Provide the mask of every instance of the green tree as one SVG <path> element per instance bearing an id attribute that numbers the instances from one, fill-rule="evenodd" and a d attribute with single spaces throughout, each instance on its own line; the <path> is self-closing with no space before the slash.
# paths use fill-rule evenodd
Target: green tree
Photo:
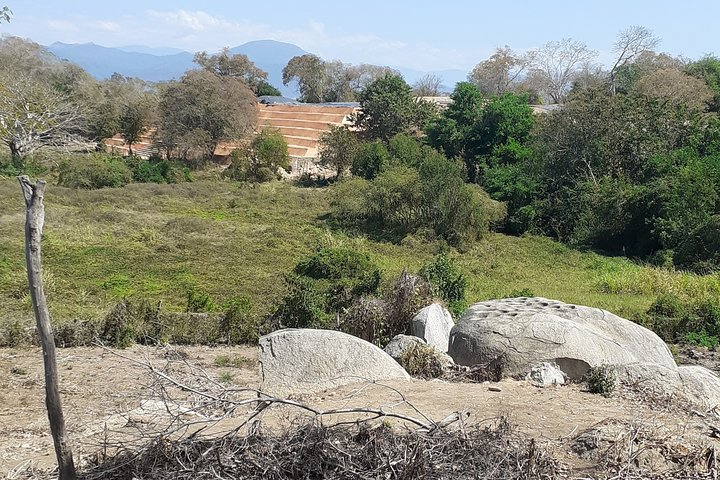
<path id="1" fill-rule="evenodd" d="M 412 95 L 412 90 L 400 75 L 388 74 L 369 84 L 359 95 L 361 110 L 357 118 L 357 124 L 368 138 L 387 141 L 396 134 L 411 131 L 413 127 L 418 127 L 415 123 L 416 104 Z"/>
<path id="2" fill-rule="evenodd" d="M 687 66 L 686 72 L 692 76 L 703 80 L 713 93 L 713 99 L 710 105 L 710 110 L 716 112 L 720 112 L 720 58 L 713 56 L 707 56 Z"/>
<path id="3" fill-rule="evenodd" d="M 251 134 L 257 122 L 257 110 L 255 94 L 248 88 L 244 81 L 230 76 L 219 76 L 205 70 L 191 70 L 184 75 L 179 82 L 171 82 L 161 92 L 158 110 L 158 121 L 157 144 L 172 157 L 188 160 L 193 147 L 198 148 L 205 158 L 211 158 L 217 146 L 221 141 L 242 139 Z"/>
<path id="4" fill-rule="evenodd" d="M 278 89 L 266 81 L 261 81 L 255 90 L 256 96 L 282 96 L 282 92 Z"/>
<path id="5" fill-rule="evenodd" d="M 193 60 L 197 64 L 204 69 L 219 76 L 238 78 L 244 81 L 259 96 L 258 89 L 262 83 L 266 81 L 267 77 L 267 73 L 258 67 L 244 54 L 232 54 L 228 47 L 224 47 L 218 54 L 210 55 L 205 51 L 196 53 Z"/>
<path id="6" fill-rule="evenodd" d="M 343 126 L 331 126 L 329 131 L 320 135 L 319 140 L 318 156 L 322 164 L 334 167 L 336 171 L 336 179 L 342 178 L 343 174 L 351 165 L 359 147 L 359 142 L 355 133 Z"/>
<path id="7" fill-rule="evenodd" d="M 147 99 L 142 99 L 132 103 L 125 104 L 118 120 L 119 129 L 125 141 L 128 145 L 129 155 L 133 156 L 132 145 L 135 143 L 146 133 L 152 122 L 152 107 Z"/>
<path id="8" fill-rule="evenodd" d="M 316 55 L 308 54 L 293 57 L 283 69 L 282 74 L 283 84 L 287 87 L 291 82 L 296 81 L 300 95 L 299 100 L 303 102 L 312 103 L 318 103 L 324 101 L 324 97 L 327 83 L 325 62 Z"/>

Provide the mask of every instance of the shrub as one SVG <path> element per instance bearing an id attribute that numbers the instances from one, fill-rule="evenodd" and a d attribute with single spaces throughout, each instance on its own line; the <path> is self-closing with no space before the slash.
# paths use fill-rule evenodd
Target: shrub
<path id="1" fill-rule="evenodd" d="M 228 344 L 256 344 L 260 336 L 265 333 L 263 325 L 258 317 L 253 315 L 251 302 L 247 297 L 233 298 L 224 305 L 224 312 L 220 320 L 220 333 Z"/>
<path id="2" fill-rule="evenodd" d="M 588 391 L 595 394 L 600 394 L 606 397 L 610 397 L 614 391 L 617 385 L 617 374 L 615 369 L 613 366 L 604 364 L 593 368 L 591 368 L 587 375 L 586 380 Z"/>
<path id="3" fill-rule="evenodd" d="M 231 164 L 224 174 L 228 177 L 236 181 L 265 182 L 279 178 L 278 173 L 279 168 L 289 170 L 289 157 L 287 143 L 278 129 L 264 129 L 255 136 L 251 144 L 245 147 L 233 150 L 230 155 Z"/>
<path id="4" fill-rule="evenodd" d="M 209 312 L 214 311 L 216 307 L 211 297 L 205 292 L 196 290 L 194 287 L 190 287 L 187 292 L 186 312 L 190 313 Z"/>
<path id="5" fill-rule="evenodd" d="M 69 188 L 96 189 L 106 187 L 120 187 L 132 182 L 132 172 L 122 159 L 104 154 L 97 153 L 88 155 L 67 157 L 60 162 L 58 184 Z"/>
<path id="6" fill-rule="evenodd" d="M 689 299 L 683 299 L 677 296 L 669 294 L 659 296 L 644 315 L 642 323 L 656 333 L 664 340 L 668 342 L 686 342 L 705 346 L 711 348 L 715 346 L 720 335 L 720 300 L 711 296 Z"/>
<path id="7" fill-rule="evenodd" d="M 379 270 L 368 255 L 344 247 L 325 247 L 317 250 L 311 255 L 300 260 L 291 273 L 285 278 L 288 292 L 276 314 L 284 326 L 299 327 L 328 327 L 342 310 L 349 308 L 358 298 L 375 293 L 380 285 L 381 275 Z"/>
<path id="8" fill-rule="evenodd" d="M 434 260 L 423 265 L 420 271 L 420 276 L 429 282 L 431 286 L 433 295 L 447 302 L 451 311 L 456 315 L 461 314 L 466 307 L 465 298 L 466 280 L 465 276 L 461 273 L 457 265 L 447 252 L 443 252 L 436 256 Z"/>
<path id="9" fill-rule="evenodd" d="M 362 144 L 358 149 L 352 161 L 351 170 L 352 174 L 370 180 L 378 176 L 381 172 L 385 170 L 388 165 L 390 160 L 390 156 L 388 151 L 384 144 L 380 141 L 375 141 Z"/>
<path id="10" fill-rule="evenodd" d="M 128 157 L 125 161 L 131 169 L 134 181 L 140 183 L 178 183 L 189 180 L 189 169 L 185 167 L 181 169 L 172 164 L 170 161 L 157 158 L 145 159 L 137 157 Z"/>
<path id="11" fill-rule="evenodd" d="M 428 345 L 416 344 L 406 350 L 402 355 L 399 362 L 411 376 L 423 378 L 427 379 L 440 377 L 443 373 L 443 365 L 436 349 Z"/>

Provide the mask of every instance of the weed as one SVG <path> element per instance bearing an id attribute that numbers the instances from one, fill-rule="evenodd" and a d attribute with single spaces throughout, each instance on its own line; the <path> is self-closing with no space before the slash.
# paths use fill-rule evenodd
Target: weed
<path id="1" fill-rule="evenodd" d="M 423 378 L 437 378 L 443 374 L 443 365 L 436 349 L 428 345 L 418 344 L 406 350 L 402 355 L 399 362 L 406 370 L 412 376 Z"/>
<path id="2" fill-rule="evenodd" d="M 255 367 L 256 363 L 253 359 L 240 355 L 231 355 L 221 354 L 216 356 L 214 362 L 216 366 L 221 367 L 230 367 L 251 369 Z"/>
<path id="3" fill-rule="evenodd" d="M 12 367 L 9 373 L 20 376 L 24 376 L 28 374 L 27 370 L 21 367 Z"/>
<path id="4" fill-rule="evenodd" d="M 218 379 L 220 383 L 229 384 L 231 384 L 234 380 L 234 376 L 229 372 L 223 372 L 219 375 Z"/>
<path id="5" fill-rule="evenodd" d="M 593 368 L 591 368 L 587 375 L 586 380 L 588 391 L 595 394 L 600 394 L 606 397 L 610 397 L 614 391 L 617 385 L 617 373 L 615 367 L 603 364 Z"/>

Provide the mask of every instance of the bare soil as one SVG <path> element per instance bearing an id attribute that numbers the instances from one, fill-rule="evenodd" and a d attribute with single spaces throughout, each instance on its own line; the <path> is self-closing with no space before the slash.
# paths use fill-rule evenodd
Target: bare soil
<path id="1" fill-rule="evenodd" d="M 582 459 L 569 453 L 572 440 L 582 432 L 604 422 L 613 421 L 641 422 L 659 426 L 672 434 L 681 435 L 690 433 L 707 438 L 711 415 L 703 417 L 703 412 L 685 412 L 654 409 L 652 404 L 619 397 L 607 398 L 585 392 L 577 385 L 540 389 L 522 381 L 507 380 L 497 383 L 475 384 L 415 380 L 408 382 L 390 382 L 386 385 L 359 384 L 298 399 L 320 409 L 368 406 L 419 417 L 420 413 L 437 422 L 456 411 L 469 412 L 468 423 L 488 422 L 504 414 L 522 432 L 553 447 L 562 458 L 581 470 L 587 466 Z M 130 360 L 162 362 L 166 351 L 151 347 L 135 346 L 121 352 L 127 359 L 100 348 L 74 348 L 58 350 L 58 361 L 67 427 L 76 457 L 87 457 L 96 453 L 103 440 L 104 428 L 109 419 L 138 408 L 143 401 L 153 400 L 148 371 Z M 38 348 L 28 349 L 0 349 L 0 477 L 32 467 L 42 469 L 52 467 L 55 461 L 44 403 L 42 354 Z M 178 351 L 190 362 L 203 368 L 212 378 L 241 387 L 257 388 L 260 382 L 256 349 L 249 347 L 177 347 Z M 400 402 L 402 394 L 408 403 Z"/>

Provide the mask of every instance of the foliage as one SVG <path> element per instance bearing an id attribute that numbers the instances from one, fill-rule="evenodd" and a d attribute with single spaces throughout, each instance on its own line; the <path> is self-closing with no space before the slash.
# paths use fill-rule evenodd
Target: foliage
<path id="1" fill-rule="evenodd" d="M 720 336 L 720 300 L 716 297 L 709 296 L 692 298 L 683 298 L 673 294 L 661 294 L 644 315 L 640 317 L 640 322 L 657 333 L 664 340 L 671 343 L 684 342 L 706 346 L 711 346 L 717 343 Z"/>
<path id="2" fill-rule="evenodd" d="M 196 157 L 211 158 L 220 141 L 242 139 L 251 134 L 256 123 L 257 111 L 255 94 L 247 86 L 243 80 L 230 76 L 219 76 L 207 70 L 191 70 L 184 75 L 179 82 L 170 82 L 161 92 L 158 108 L 159 114 L 157 145 L 166 153 L 166 157 L 188 161 Z M 199 153 L 194 153 L 192 149 L 198 149 Z"/>
<path id="3" fill-rule="evenodd" d="M 334 167 L 336 171 L 336 178 L 340 179 L 348 168 L 352 165 L 359 146 L 357 135 L 346 127 L 342 126 L 331 126 L 329 131 L 322 133 L 318 140 L 318 158 L 323 165 Z"/>
<path id="4" fill-rule="evenodd" d="M 245 148 L 236 149 L 231 152 L 231 164 L 225 174 L 233 180 L 257 182 L 265 182 L 279 178 L 279 168 L 289 170 L 289 158 L 287 142 L 278 130 L 266 128 L 254 137 L 250 145 Z"/>
<path id="5" fill-rule="evenodd" d="M 242 80 L 248 86 L 254 91 L 256 95 L 260 95 L 259 90 L 260 86 L 265 83 L 264 88 L 267 88 L 267 73 L 257 67 L 245 54 L 232 54 L 228 47 L 224 47 L 219 53 L 211 55 L 204 51 L 198 52 L 194 55 L 193 61 L 204 69 L 220 77 L 230 77 Z"/>
<path id="6" fill-rule="evenodd" d="M 436 349 L 430 345 L 416 344 L 403 352 L 399 362 L 411 376 L 426 379 L 436 378 L 442 376 L 443 372 L 443 365 Z"/>
<path id="7" fill-rule="evenodd" d="M 430 285 L 434 296 L 443 300 L 448 304 L 452 312 L 456 315 L 462 314 L 466 307 L 466 288 L 467 280 L 459 268 L 455 260 L 452 259 L 447 252 L 443 252 L 435 257 L 433 261 L 425 263 L 420 270 L 419 275 L 426 280 Z"/>
<path id="8" fill-rule="evenodd" d="M 378 139 L 386 141 L 398 133 L 410 132 L 413 127 L 421 126 L 416 123 L 416 113 L 417 107 L 412 95 L 412 90 L 401 76 L 396 74 L 387 74 L 372 82 L 359 93 L 359 99 L 361 110 L 357 117 L 357 125 L 369 139 Z"/>
<path id="9" fill-rule="evenodd" d="M 710 110 L 714 112 L 720 113 L 720 59 L 714 56 L 705 56 L 705 57 L 688 65 L 685 71 L 692 76 L 704 80 L 707 86 L 713 93 L 713 98 L 709 106 Z"/>
<path id="10" fill-rule="evenodd" d="M 385 235 L 398 240 L 425 228 L 456 247 L 478 239 L 489 229 L 490 225 L 502 219 L 505 213 L 502 206 L 492 202 L 478 186 L 464 183 L 462 167 L 432 149 L 424 149 L 422 161 L 414 168 L 400 164 L 400 159 L 384 160 L 386 149 L 381 143 L 371 143 L 362 147 L 357 158 L 361 158 L 364 151 L 384 153 L 381 155 L 367 155 L 370 159 L 382 161 L 366 162 L 373 167 L 358 168 L 360 164 L 356 163 L 352 172 L 373 180 L 369 182 L 350 181 L 340 185 L 333 200 L 334 218 L 346 226 L 353 226 Z M 393 166 L 382 169 L 375 166 L 387 163 Z"/>
<path id="11" fill-rule="evenodd" d="M 383 142 L 377 141 L 367 142 L 360 144 L 352 158 L 351 170 L 352 174 L 366 179 L 371 180 L 378 176 L 388 165 L 390 159 L 388 150 Z"/>
<path id="12" fill-rule="evenodd" d="M 313 254 L 300 260 L 286 280 L 288 292 L 277 311 L 277 317 L 284 327 L 311 327 L 320 328 L 330 326 L 336 315 L 353 304 L 357 299 L 376 292 L 380 284 L 381 276 L 380 271 L 367 254 L 363 254 L 343 247 L 322 247 Z"/>
<path id="13" fill-rule="evenodd" d="M 107 187 L 120 187 L 132 182 L 132 172 L 123 159 L 98 153 L 83 158 L 79 157 L 67 157 L 62 160 L 58 168 L 58 184 L 69 188 L 92 189 Z"/>
<path id="14" fill-rule="evenodd" d="M 138 141 L 151 125 L 152 119 L 152 108 L 147 99 L 142 99 L 135 102 L 125 104 L 120 114 L 118 121 L 119 131 L 128 145 L 129 153 L 132 157 L 132 145 Z"/>
<path id="15" fill-rule="evenodd" d="M 586 380 L 588 391 L 595 394 L 600 394 L 606 397 L 610 397 L 615 390 L 617 385 L 617 373 L 614 366 L 604 364 L 591 368 L 587 375 Z"/>
<path id="16" fill-rule="evenodd" d="M 274 86 L 266 81 L 261 81 L 256 88 L 255 92 L 257 96 L 282 96 L 282 92 Z"/>

